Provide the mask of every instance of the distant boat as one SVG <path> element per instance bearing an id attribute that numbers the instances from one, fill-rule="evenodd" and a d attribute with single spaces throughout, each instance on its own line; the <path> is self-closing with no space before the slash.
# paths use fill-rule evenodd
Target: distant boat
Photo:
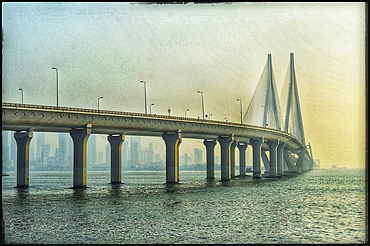
<path id="1" fill-rule="evenodd" d="M 9 174 L 3 172 L 2 175 L 3 176 L 9 176 Z"/>

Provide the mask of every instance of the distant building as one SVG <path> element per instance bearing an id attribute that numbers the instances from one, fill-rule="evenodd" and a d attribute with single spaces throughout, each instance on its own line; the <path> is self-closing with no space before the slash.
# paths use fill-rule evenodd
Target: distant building
<path id="1" fill-rule="evenodd" d="M 106 145 L 106 153 L 105 158 L 106 156 L 105 161 L 105 163 L 108 165 L 110 165 L 111 162 L 110 157 L 111 152 L 110 145 L 108 142 Z"/>
<path id="2" fill-rule="evenodd" d="M 37 166 L 44 166 L 45 162 L 44 154 L 45 138 L 45 133 L 43 132 L 37 132 L 36 139 L 36 158 Z"/>
<path id="3" fill-rule="evenodd" d="M 10 160 L 10 156 L 9 139 L 9 132 L 7 131 L 2 131 L 2 157 L 3 165 L 9 165 Z"/>
<path id="4" fill-rule="evenodd" d="M 125 169 L 127 167 L 128 157 L 128 144 L 126 140 L 122 143 L 122 167 Z"/>
<path id="5" fill-rule="evenodd" d="M 150 163 L 154 162 L 154 157 L 153 144 L 151 141 L 148 145 L 148 162 Z"/>
<path id="6" fill-rule="evenodd" d="M 66 168 L 68 166 L 67 153 L 67 144 L 66 133 L 59 133 L 58 137 L 59 139 L 59 144 L 58 153 L 58 157 L 56 154 L 55 156 L 57 159 L 58 166 L 62 168 Z"/>
<path id="7" fill-rule="evenodd" d="M 91 134 L 88 139 L 87 154 L 87 165 L 93 167 L 97 164 L 96 159 L 97 154 L 96 145 L 96 136 L 95 134 Z"/>
<path id="8" fill-rule="evenodd" d="M 141 148 L 140 143 L 141 141 L 140 137 L 135 137 L 131 136 L 130 139 L 130 165 L 135 168 L 139 167 L 142 164 L 140 158 L 140 152 Z"/>
<path id="9" fill-rule="evenodd" d="M 195 148 L 194 151 L 194 164 L 201 164 L 205 163 L 203 161 L 203 154 L 201 149 L 197 148 Z"/>

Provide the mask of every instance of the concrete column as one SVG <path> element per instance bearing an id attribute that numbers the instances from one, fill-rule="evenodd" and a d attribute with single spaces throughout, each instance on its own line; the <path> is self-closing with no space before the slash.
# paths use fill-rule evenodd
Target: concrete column
<path id="1" fill-rule="evenodd" d="M 121 134 L 117 135 L 109 135 L 107 138 L 110 144 L 111 150 L 111 183 L 114 184 L 120 184 L 122 180 L 121 181 L 122 169 L 122 153 L 121 148 L 122 150 L 122 144 L 125 139 L 125 136 Z"/>
<path id="2" fill-rule="evenodd" d="M 203 142 L 206 147 L 206 151 L 207 173 L 207 179 L 213 179 L 215 178 L 214 159 L 214 149 L 216 144 L 216 140 L 214 139 L 205 139 Z"/>
<path id="3" fill-rule="evenodd" d="M 270 162 L 266 153 L 266 150 L 262 149 L 261 152 L 262 161 L 265 168 L 265 174 L 269 174 L 270 172 Z"/>
<path id="4" fill-rule="evenodd" d="M 231 144 L 234 139 L 234 135 L 232 134 L 228 136 L 219 136 L 217 139 L 220 144 L 221 150 L 221 181 L 229 181 L 231 178 L 231 166 L 230 168 L 231 158 L 230 154 L 231 148 Z"/>
<path id="5" fill-rule="evenodd" d="M 263 138 L 257 138 L 255 139 L 251 139 L 250 142 L 251 146 L 252 144 L 253 154 L 253 177 L 254 179 L 261 178 L 261 148 L 263 140 Z"/>
<path id="6" fill-rule="evenodd" d="M 175 132 L 166 132 L 162 134 L 162 138 L 164 139 L 166 147 L 166 183 L 178 183 L 179 181 L 179 145 L 181 144 L 182 138 L 181 130 L 179 130 Z"/>
<path id="7" fill-rule="evenodd" d="M 277 175 L 277 148 L 279 141 L 277 140 L 269 140 L 267 143 L 268 147 L 269 145 L 270 159 L 270 172 L 269 176 L 272 177 L 276 177 Z"/>
<path id="8" fill-rule="evenodd" d="M 303 171 L 302 164 L 304 157 L 306 149 L 305 148 L 301 148 L 301 152 L 300 153 L 297 161 L 295 167 L 295 171 L 300 172 L 302 172 Z"/>
<path id="9" fill-rule="evenodd" d="M 28 188 L 29 186 L 29 148 L 30 142 L 33 136 L 33 132 L 15 132 L 14 135 L 17 145 L 17 188 Z"/>
<path id="10" fill-rule="evenodd" d="M 230 156 L 231 164 L 230 162 L 231 168 L 231 178 L 234 178 L 235 176 L 235 149 L 237 144 L 236 141 L 234 141 L 231 143 L 230 152 Z"/>
<path id="11" fill-rule="evenodd" d="M 87 157 L 87 144 L 88 138 L 91 133 L 91 124 L 89 124 L 83 128 L 74 128 L 70 131 L 70 135 L 72 138 L 74 147 L 73 160 L 73 188 L 86 188 L 87 182 L 86 183 L 87 176 L 86 178 L 87 171 L 86 167 Z"/>
<path id="12" fill-rule="evenodd" d="M 277 173 L 278 175 L 282 175 L 284 174 L 283 163 L 283 152 L 285 145 L 284 143 L 279 143 L 278 147 L 277 148 Z"/>
<path id="13" fill-rule="evenodd" d="M 246 143 L 238 142 L 237 146 L 239 150 L 239 159 L 240 165 L 239 163 L 240 169 L 240 176 L 246 176 L 246 150 L 248 146 Z"/>

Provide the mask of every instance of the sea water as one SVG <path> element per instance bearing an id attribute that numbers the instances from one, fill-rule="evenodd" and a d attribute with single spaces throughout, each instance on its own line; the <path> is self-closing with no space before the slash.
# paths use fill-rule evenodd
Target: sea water
<path id="1" fill-rule="evenodd" d="M 250 176 L 221 183 L 219 171 L 214 180 L 207 180 L 205 171 L 180 171 L 180 183 L 175 185 L 165 185 L 165 171 L 124 171 L 122 177 L 123 185 L 110 185 L 110 171 L 87 171 L 87 189 L 71 189 L 73 182 L 72 172 L 30 172 L 28 189 L 16 189 L 16 172 L 2 178 L 2 209 L 5 228 L 5 242 L 21 244 L 158 244 L 166 243 L 193 244 L 307 244 L 367 243 L 367 195 L 365 169 L 330 168 L 330 169 L 309 171 L 304 173 L 276 178 L 254 179 Z"/>

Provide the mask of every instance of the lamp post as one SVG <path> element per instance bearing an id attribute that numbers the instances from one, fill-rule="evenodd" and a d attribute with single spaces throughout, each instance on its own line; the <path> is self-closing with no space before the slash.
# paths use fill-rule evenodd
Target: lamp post
<path id="1" fill-rule="evenodd" d="M 23 103 L 23 97 L 24 99 L 23 95 L 24 93 L 22 88 L 18 89 L 21 91 L 22 97 L 22 105 Z"/>
<path id="2" fill-rule="evenodd" d="M 186 109 L 185 112 L 185 119 L 187 117 L 187 113 L 189 110 L 190 109 Z"/>
<path id="3" fill-rule="evenodd" d="M 154 104 L 153 102 L 151 105 L 150 103 L 150 113 L 151 115 L 152 111 L 151 109 Z"/>
<path id="4" fill-rule="evenodd" d="M 209 120 L 211 120 L 211 118 L 212 114 L 209 114 Z"/>
<path id="5" fill-rule="evenodd" d="M 147 114 L 147 102 L 146 87 L 146 82 L 142 81 L 139 81 L 144 84 L 144 92 L 145 100 L 144 98 L 145 108 L 145 114 Z"/>
<path id="6" fill-rule="evenodd" d="M 202 102 L 202 107 L 203 121 L 204 119 L 204 115 L 205 117 L 204 112 L 204 101 L 203 92 L 200 91 L 196 91 L 201 94 Z"/>
<path id="7" fill-rule="evenodd" d="M 98 112 L 100 115 L 100 110 L 99 112 L 100 108 L 99 110 L 100 106 L 99 108 L 100 104 L 99 106 L 100 99 L 104 98 L 102 97 L 98 97 Z"/>
<path id="8" fill-rule="evenodd" d="M 168 110 L 168 116 L 170 116 L 171 110 L 171 108 L 169 106 L 167 112 Z"/>
<path id="9" fill-rule="evenodd" d="M 238 99 L 236 100 L 240 102 L 240 122 L 242 125 L 242 110 L 243 112 L 242 107 L 242 100 Z"/>
<path id="10" fill-rule="evenodd" d="M 56 77 L 57 91 L 57 108 L 58 106 L 58 76 L 59 78 L 58 72 L 58 68 L 53 67 L 51 68 L 56 70 Z"/>

